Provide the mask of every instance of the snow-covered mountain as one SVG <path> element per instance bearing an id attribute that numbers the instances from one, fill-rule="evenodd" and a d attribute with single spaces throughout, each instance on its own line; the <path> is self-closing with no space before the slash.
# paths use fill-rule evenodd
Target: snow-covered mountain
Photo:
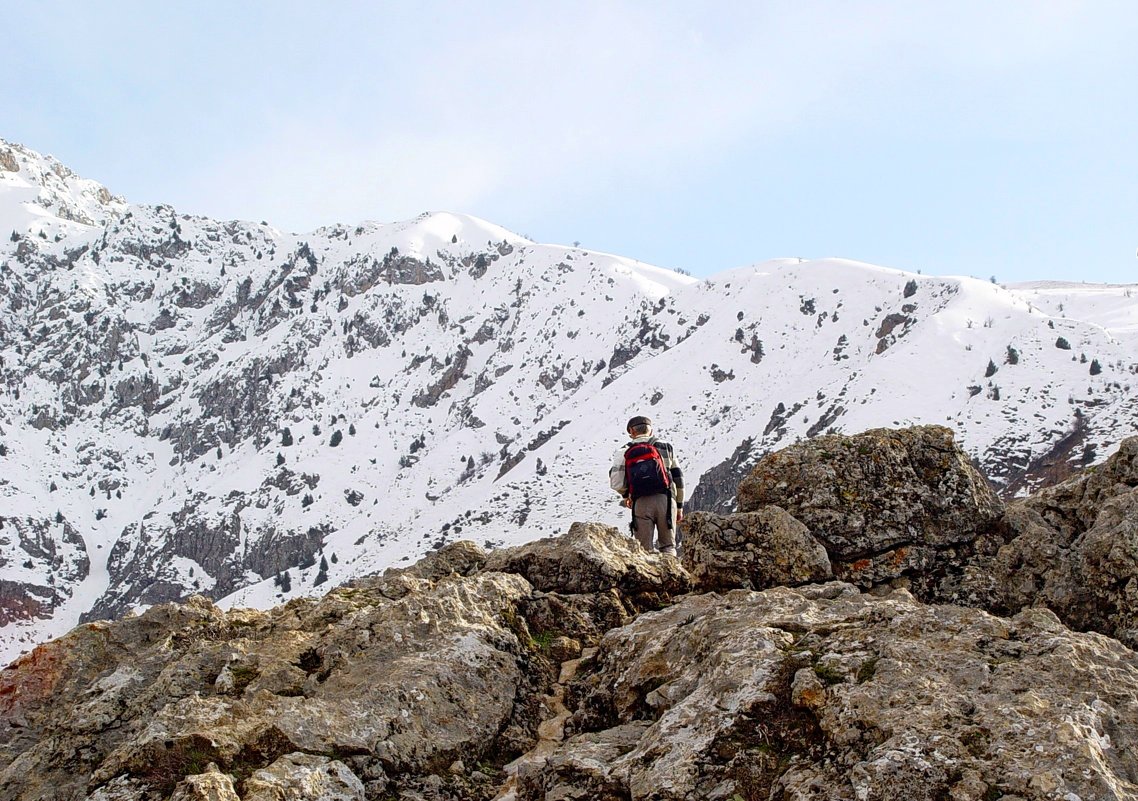
<path id="1" fill-rule="evenodd" d="M 533 242 L 470 216 L 436 213 L 401 223 L 336 226 L 297 236 L 260 224 L 185 216 L 166 206 L 132 206 L 25 147 L 0 142 L 0 558 L 0 662 L 80 621 L 200 592 L 230 605 L 266 605 L 414 558 L 446 542 L 514 543 L 563 532 L 573 520 L 625 521 L 605 476 L 628 416 L 647 412 L 681 456 L 693 504 L 706 509 L 730 504 L 738 477 L 763 453 L 817 433 L 926 422 L 948 424 L 985 471 L 1008 495 L 1103 459 L 1138 420 L 1138 286 L 1037 283 L 1003 287 L 969 278 L 924 276 L 838 259 L 771 261 L 698 280 L 627 258 Z"/>

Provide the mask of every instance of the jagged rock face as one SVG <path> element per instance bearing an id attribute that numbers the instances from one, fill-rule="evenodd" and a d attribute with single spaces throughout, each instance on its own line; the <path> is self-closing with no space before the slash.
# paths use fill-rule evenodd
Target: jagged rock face
<path id="1" fill-rule="evenodd" d="M 0 797 L 5 801 L 243 801 L 407 798 L 446 801 L 591 799 L 844 801 L 1122 798 L 1138 791 L 1138 656 L 1107 636 L 1070 632 L 1047 610 L 1028 609 L 1007 620 L 975 609 L 921 603 L 905 590 L 868 594 L 845 582 L 675 596 L 692 581 L 674 557 L 646 553 L 622 532 L 604 525 L 580 524 L 563 537 L 487 554 L 474 543 L 455 543 L 419 563 L 334 590 L 320 601 L 296 600 L 268 612 L 220 610 L 201 597 L 112 623 L 92 623 L 38 649 L 0 674 Z M 782 510 L 768 507 L 733 519 L 706 518 L 702 526 L 754 533 L 751 541 L 774 546 L 776 529 L 793 534 L 789 542 L 808 543 L 805 529 Z M 550 657 L 573 658 L 581 652 L 565 631 L 599 645 L 559 682 Z M 756 576 L 750 564 L 726 561 L 727 576 Z M 664 608 L 645 612 L 636 606 L 649 598 Z"/>
<path id="2" fill-rule="evenodd" d="M 575 733 L 540 766 L 521 775 L 518 799 L 729 799 L 733 798 L 858 799 L 1122 798 L 1137 792 L 1138 656 L 1107 638 L 1069 632 L 1048 612 L 1030 609 L 1009 620 L 962 608 L 924 606 L 903 590 L 882 598 L 861 594 L 850 585 L 834 583 L 803 588 L 693 596 L 664 611 L 647 614 L 604 637 L 592 672 L 575 688 L 580 703 L 567 728 Z"/>
<path id="3" fill-rule="evenodd" d="M 1103 465 L 1010 506 L 1006 518 L 1008 542 L 969 581 L 994 609 L 1013 611 L 1032 605 L 1046 605 L 1073 628 L 1105 632 L 1132 647 L 1138 647 L 1138 446 L 1138 436 L 1124 440 L 1117 453 Z"/>
<path id="4" fill-rule="evenodd" d="M 833 573 L 829 557 L 824 547 L 802 523 L 777 506 L 764 506 L 752 512 L 723 516 L 699 511 L 685 517 L 682 562 L 701 591 L 738 588 L 761 589 L 777 586 L 793 586 L 832 579 Z"/>
<path id="5" fill-rule="evenodd" d="M 1003 504 L 954 441 L 952 430 L 939 426 L 923 426 L 906 429 L 877 429 L 849 437 L 831 435 L 800 443 L 764 457 L 739 487 L 738 504 L 740 512 L 754 511 L 768 504 L 780 505 L 822 542 L 830 555 L 836 576 L 869 587 L 907 573 L 927 573 L 939 567 L 943 552 L 951 552 L 987 533 L 1003 514 Z"/>
<path id="6" fill-rule="evenodd" d="M 71 597 L 74 585 L 88 577 L 90 570 L 90 559 L 85 540 L 60 513 L 55 520 L 13 517 L 0 520 L 0 538 L 5 544 L 13 543 L 12 556 L 19 559 L 24 576 L 35 575 L 37 568 L 48 577 L 46 582 L 0 579 L 0 626 L 32 616 L 47 617 L 57 607 Z M 0 556 L 0 567 L 11 568 L 11 563 Z M 8 575 L 17 575 L 14 570 Z"/>
<path id="7" fill-rule="evenodd" d="M 115 624 L 92 624 L 35 652 L 4 675 L 0 691 L 6 725 L 0 735 L 6 768 L 0 779 L 12 799 L 38 798 L 50 787 L 58 799 L 86 797 L 86 791 L 124 777 L 167 795 L 184 775 L 212 761 L 229 773 L 265 766 L 295 752 L 346 755 L 360 781 L 370 783 L 373 795 L 385 787 L 388 774 L 425 773 L 446 768 L 460 753 L 470 759 L 494 760 L 498 749 L 513 753 L 529 738 L 528 683 L 539 683 L 542 670 L 525 668 L 526 651 L 508 625 L 530 586 L 518 576 L 490 572 L 470 579 L 444 579 L 395 602 L 376 591 L 359 588 L 336 590 L 319 603 L 297 602 L 268 614 L 249 611 L 224 614 L 202 599 L 185 607 L 163 606 Z"/>
<path id="8" fill-rule="evenodd" d="M 487 561 L 485 569 L 522 574 L 537 590 L 567 594 L 595 593 L 616 589 L 626 596 L 635 597 L 645 593 L 664 593 L 668 596 L 681 594 L 690 588 L 690 577 L 681 569 L 677 559 L 645 552 L 633 538 L 613 527 L 592 523 L 573 523 L 565 537 L 541 540 L 513 548 L 496 550 Z"/>
<path id="9" fill-rule="evenodd" d="M 634 619 L 639 603 L 663 604 L 691 583 L 675 558 L 645 552 L 631 539 L 608 526 L 581 524 L 564 537 L 489 555 L 472 542 L 455 543 L 410 568 L 394 570 L 333 591 L 319 601 L 297 600 L 268 612 L 237 610 L 225 614 L 199 595 L 183 606 L 166 604 L 117 622 L 93 622 L 33 651 L 0 675 L 0 796 L 4 801 L 190 799 L 371 799 L 425 791 L 444 799 L 488 799 L 496 792 L 496 768 L 531 747 L 542 711 L 541 697 L 556 674 L 546 654 L 577 655 L 581 644 L 553 633 L 569 631 L 582 638 Z M 528 573 L 548 589 L 537 590 L 521 573 Z M 571 565 L 573 574 L 552 570 L 557 563 Z M 456 762 L 487 769 L 453 769 Z"/>
<path id="10" fill-rule="evenodd" d="M 827 570 L 866 589 L 884 585 L 908 587 L 923 601 L 971 606 L 1009 615 L 1034 605 L 1047 606 L 1072 628 L 1102 632 L 1134 647 L 1138 641 L 1138 438 L 1128 438 L 1105 464 L 1004 508 L 944 428 L 927 427 L 903 430 L 879 430 L 852 437 L 824 437 L 766 456 L 739 488 L 740 505 L 757 511 L 722 516 L 695 512 L 688 517 L 684 561 L 699 588 L 708 589 L 793 585 L 825 579 Z M 758 504 L 780 499 L 790 511 Z"/>
<path id="11" fill-rule="evenodd" d="M 535 588 L 535 594 L 524 603 L 522 613 L 532 632 L 569 653 L 577 653 L 582 646 L 594 646 L 607 630 L 627 623 L 644 610 L 661 608 L 692 588 L 692 579 L 674 556 L 646 552 L 633 537 L 613 527 L 594 523 L 574 523 L 563 537 L 542 539 L 522 546 L 491 552 L 484 569 L 517 573 L 525 577 Z"/>

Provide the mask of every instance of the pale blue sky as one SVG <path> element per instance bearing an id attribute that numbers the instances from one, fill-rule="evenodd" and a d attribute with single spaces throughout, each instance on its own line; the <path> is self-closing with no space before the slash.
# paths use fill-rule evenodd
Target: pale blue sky
<path id="1" fill-rule="evenodd" d="M 1138 2 L 1120 2 L 664 2 L 295 3 L 271 2 L 111 2 L 28 3 L 7 7 L 0 86 L 0 136 L 53 155 L 134 202 L 169 202 L 184 212 L 262 220 L 296 231 L 334 222 L 406 219 L 428 209 L 471 213 L 541 241 L 583 245 L 702 275 L 779 256 L 841 256 L 927 273 L 995 276 L 1003 282 L 1041 278 L 1138 283 Z"/>

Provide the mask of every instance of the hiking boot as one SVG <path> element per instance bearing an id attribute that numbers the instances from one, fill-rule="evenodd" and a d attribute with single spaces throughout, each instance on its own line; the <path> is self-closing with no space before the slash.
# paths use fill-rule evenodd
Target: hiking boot
<path id="1" fill-rule="evenodd" d="M 663 548 L 658 552 L 670 555 L 674 557 L 677 556 L 676 548 L 672 546 L 667 547 Z"/>

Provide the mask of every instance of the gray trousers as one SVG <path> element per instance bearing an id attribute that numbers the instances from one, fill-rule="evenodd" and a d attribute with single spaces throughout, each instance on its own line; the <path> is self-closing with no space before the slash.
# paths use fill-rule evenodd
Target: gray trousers
<path id="1" fill-rule="evenodd" d="M 642 547 L 649 551 L 653 550 L 654 531 L 658 540 L 658 548 L 663 549 L 675 546 L 676 514 L 676 505 L 670 502 L 670 495 L 658 494 L 635 499 L 633 509 L 633 519 L 635 535 Z"/>

